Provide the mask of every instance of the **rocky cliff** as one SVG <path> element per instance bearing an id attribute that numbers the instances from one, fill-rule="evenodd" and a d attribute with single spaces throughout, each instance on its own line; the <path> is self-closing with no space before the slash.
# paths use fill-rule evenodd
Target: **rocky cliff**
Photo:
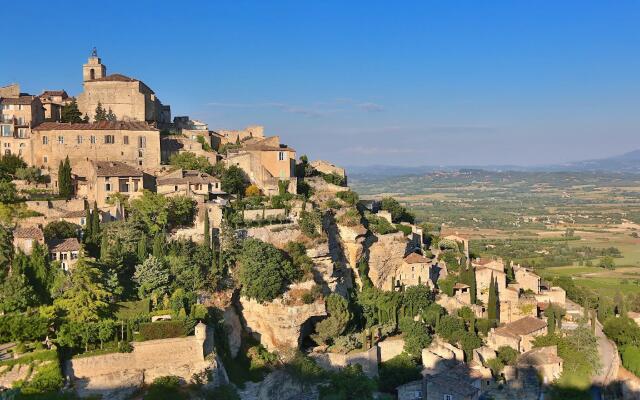
<path id="1" fill-rule="evenodd" d="M 247 331 L 253 335 L 257 340 L 270 351 L 282 349 L 298 348 L 304 335 L 308 334 L 306 324 L 312 317 L 321 317 L 326 315 L 326 311 L 324 301 L 319 300 L 311 304 L 287 304 L 286 298 L 279 298 L 267 303 L 260 303 L 255 300 L 240 296 L 238 307 L 241 313 Z"/>
<path id="2" fill-rule="evenodd" d="M 370 245 L 369 252 L 369 277 L 375 286 L 383 289 L 383 285 L 395 276 L 396 272 L 402 264 L 405 253 L 407 251 L 408 241 L 402 232 L 397 232 L 389 234 L 376 236 L 376 241 Z"/>

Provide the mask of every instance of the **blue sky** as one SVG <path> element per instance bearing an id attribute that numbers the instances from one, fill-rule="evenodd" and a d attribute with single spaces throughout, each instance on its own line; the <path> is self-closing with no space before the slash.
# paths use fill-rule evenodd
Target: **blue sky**
<path id="1" fill-rule="evenodd" d="M 265 124 L 267 134 L 276 134 L 301 153 L 347 165 L 539 164 L 610 156 L 640 147 L 640 1 L 476 1 L 379 2 L 375 1 L 232 1 L 222 2 L 113 0 L 108 2 L 9 2 L 4 5 L 0 32 L 5 39 L 0 64 L 0 85 L 18 81 L 26 92 L 37 93 L 44 89 L 63 89 L 75 96 L 81 91 L 81 66 L 95 45 L 110 73 L 122 73 L 144 80 L 172 110 L 173 115 L 187 115 L 208 122 L 211 128 L 240 128 L 250 124 Z"/>

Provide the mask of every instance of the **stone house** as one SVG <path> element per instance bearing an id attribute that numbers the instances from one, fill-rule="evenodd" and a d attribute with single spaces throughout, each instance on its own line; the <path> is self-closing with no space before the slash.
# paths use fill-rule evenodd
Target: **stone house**
<path id="1" fill-rule="evenodd" d="M 212 165 L 217 163 L 220 158 L 219 154 L 213 150 L 208 151 L 204 149 L 204 145 L 197 140 L 198 135 L 191 135 L 187 136 L 179 135 L 163 135 L 160 142 L 161 152 L 161 159 L 163 163 L 169 163 L 171 158 L 174 154 L 178 154 L 187 152 L 195 154 L 198 157 L 205 157 Z"/>
<path id="2" fill-rule="evenodd" d="M 116 193 L 120 193 L 126 196 L 130 199 L 134 199 L 142 195 L 144 189 L 152 189 L 153 186 L 149 178 L 145 179 L 144 173 L 136 168 L 122 162 L 112 161 L 92 161 L 88 169 L 87 174 L 85 188 L 80 188 L 78 194 L 84 194 L 90 203 L 97 202 L 98 208 L 109 207 L 109 201 Z"/>
<path id="3" fill-rule="evenodd" d="M 218 149 L 225 144 L 233 144 L 244 141 L 251 138 L 264 138 L 264 126 L 254 125 L 248 126 L 242 130 L 225 130 L 221 129 L 211 132 L 211 141 L 213 149 Z"/>
<path id="4" fill-rule="evenodd" d="M 156 184 L 157 188 L 157 193 L 167 196 L 183 195 L 191 197 L 197 200 L 205 201 L 226 195 L 221 189 L 221 182 L 218 178 L 203 172 L 195 170 L 190 170 L 178 169 L 164 176 L 157 178 Z"/>
<path id="5" fill-rule="evenodd" d="M 15 84 L 0 88 L 0 150 L 2 155 L 12 154 L 21 156 L 25 162 L 32 164 L 33 158 L 33 149 L 31 145 L 31 138 L 32 128 L 44 121 L 44 109 L 40 99 L 36 96 L 20 93 L 20 85 Z"/>
<path id="6" fill-rule="evenodd" d="M 250 181 L 261 189 L 265 195 L 269 196 L 278 194 L 278 181 L 289 181 L 288 191 L 295 194 L 297 190 L 297 184 L 295 174 L 296 153 L 295 150 L 281 143 L 279 136 L 274 136 L 267 138 L 255 138 L 245 141 L 242 147 L 238 149 L 229 150 L 227 157 L 225 162 L 227 166 L 235 165 L 243 169 Z"/>
<path id="7" fill-rule="evenodd" d="M 425 390 L 423 398 L 426 400 L 478 400 L 483 393 L 488 389 L 492 382 L 491 372 L 486 368 L 473 368 L 469 365 L 465 364 L 459 364 L 454 367 L 432 376 L 425 376 Z"/>
<path id="8" fill-rule="evenodd" d="M 521 352 L 527 352 L 533 348 L 533 341 L 535 337 L 547 334 L 547 324 L 544 320 L 529 316 L 527 316 L 516 321 L 491 330 L 488 336 L 487 345 L 496 350 L 502 346 L 509 346 Z"/>
<path id="9" fill-rule="evenodd" d="M 531 291 L 535 294 L 539 294 L 541 290 L 541 278 L 530 270 L 519 265 L 513 265 L 515 279 L 520 289 L 527 291 Z"/>
<path id="10" fill-rule="evenodd" d="M 162 104 L 153 90 L 140 80 L 120 74 L 107 75 L 105 66 L 94 50 L 87 63 L 83 65 L 83 92 L 77 97 L 78 107 L 82 114 L 93 120 L 98 102 L 107 112 L 110 108 L 119 121 L 137 121 L 155 123 L 159 126 L 171 124 L 170 106 Z"/>
<path id="11" fill-rule="evenodd" d="M 342 177 L 346 177 L 346 173 L 345 169 L 327 161 L 323 160 L 315 160 L 310 162 L 310 164 L 314 169 L 323 174 L 336 174 Z"/>
<path id="12" fill-rule="evenodd" d="M 453 288 L 453 297 L 457 299 L 461 302 L 465 304 L 470 305 L 471 304 L 470 287 L 469 285 L 462 283 L 456 283 Z"/>
<path id="13" fill-rule="evenodd" d="M 452 231 L 448 229 L 443 228 L 440 235 L 442 239 L 450 240 L 454 241 L 463 245 L 464 253 L 465 257 L 469 258 L 469 241 L 467 237 L 460 234 L 456 231 Z"/>
<path id="14" fill-rule="evenodd" d="M 13 232 L 13 245 L 15 250 L 18 251 L 19 250 L 28 255 L 31 253 L 36 244 L 44 245 L 44 240 L 43 231 L 39 227 L 35 226 L 29 227 L 17 227 Z"/>
<path id="15" fill-rule="evenodd" d="M 477 258 L 471 261 L 473 267 L 480 268 L 487 268 L 499 272 L 504 272 L 505 266 L 503 260 L 500 258 L 495 259 L 491 258 Z"/>
<path id="16" fill-rule="evenodd" d="M 404 384 L 396 388 L 398 400 L 424 400 L 423 394 L 424 390 L 423 384 L 423 380 L 416 380 Z"/>
<path id="17" fill-rule="evenodd" d="M 66 239 L 58 240 L 54 240 L 48 243 L 49 251 L 52 260 L 56 260 L 59 261 L 63 270 L 68 271 L 76 264 L 81 250 L 81 246 L 77 238 L 68 238 Z"/>
<path id="18" fill-rule="evenodd" d="M 118 161 L 147 170 L 156 170 L 160 165 L 160 133 L 158 129 L 144 122 L 101 121 L 94 123 L 67 123 L 45 122 L 33 128 L 31 140 L 34 154 L 31 164 L 49 170 L 57 170 L 59 163 L 68 156 L 73 167 L 82 162 L 93 161 Z M 57 180 L 51 184 L 57 188 Z"/>
<path id="19" fill-rule="evenodd" d="M 519 356 L 516 364 L 517 370 L 524 370 L 531 369 L 535 370 L 542 379 L 545 384 L 550 383 L 559 378 L 563 370 L 563 359 L 558 356 L 557 351 L 557 346 L 546 346 L 548 347 L 535 348 L 524 353 Z"/>
<path id="20" fill-rule="evenodd" d="M 492 279 L 497 279 L 498 285 L 498 292 L 500 296 L 506 287 L 506 274 L 502 271 L 497 270 L 486 266 L 476 266 L 475 270 L 477 289 L 477 297 L 485 304 L 487 304 L 489 295 L 489 289 Z"/>
<path id="21" fill-rule="evenodd" d="M 44 90 L 39 96 L 39 98 L 42 103 L 44 110 L 44 119 L 47 121 L 61 121 L 61 113 L 62 107 L 72 102 L 72 100 L 64 90 Z"/>
<path id="22" fill-rule="evenodd" d="M 434 286 L 430 279 L 431 260 L 428 259 L 417 253 L 411 253 L 403 259 L 402 263 L 396 272 L 394 286 L 397 288 L 421 285 L 427 285 L 433 288 Z"/>

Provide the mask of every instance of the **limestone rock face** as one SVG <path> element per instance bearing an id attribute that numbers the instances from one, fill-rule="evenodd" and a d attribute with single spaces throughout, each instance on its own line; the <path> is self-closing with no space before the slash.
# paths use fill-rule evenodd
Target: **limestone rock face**
<path id="1" fill-rule="evenodd" d="M 244 389 L 240 390 L 239 394 L 242 400 L 315 400 L 319 398 L 318 388 L 314 385 L 305 385 L 292 379 L 287 373 L 281 370 L 277 370 L 267 375 L 263 381 L 255 383 L 253 382 L 247 382 Z"/>
<path id="2" fill-rule="evenodd" d="M 225 332 L 227 335 L 227 340 L 229 347 L 230 352 L 232 357 L 235 358 L 237 355 L 241 345 L 241 340 L 242 324 L 233 304 L 229 304 L 225 309 L 223 315 L 223 323 Z"/>
<path id="3" fill-rule="evenodd" d="M 287 304 L 283 299 L 279 298 L 267 303 L 260 303 L 255 300 L 241 296 L 239 300 L 239 306 L 247 331 L 254 335 L 258 341 L 270 351 L 285 349 L 298 348 L 303 335 L 305 323 L 312 317 L 320 317 L 326 315 L 325 305 L 323 301 L 317 301 L 311 304 Z"/>
<path id="4" fill-rule="evenodd" d="M 302 234 L 298 226 L 294 224 L 289 225 L 271 226 L 247 229 L 246 236 L 255 238 L 274 245 L 275 247 L 284 248 L 289 241 L 298 241 L 302 235 Z"/>
<path id="5" fill-rule="evenodd" d="M 408 245 L 408 241 L 402 232 L 397 232 L 389 234 L 377 236 L 377 240 L 370 246 L 369 253 L 369 277 L 373 283 L 377 288 L 391 290 L 392 279 L 395 275 L 397 270 L 401 267 Z"/>

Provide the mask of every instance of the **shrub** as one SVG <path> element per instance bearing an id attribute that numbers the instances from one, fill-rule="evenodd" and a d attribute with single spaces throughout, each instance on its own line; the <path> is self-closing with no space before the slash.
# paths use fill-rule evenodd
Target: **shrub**
<path id="1" fill-rule="evenodd" d="M 366 216 L 368 224 L 369 229 L 374 233 L 383 235 L 398 232 L 397 228 L 393 225 L 386 219 L 370 213 L 369 212 Z"/>
<path id="2" fill-rule="evenodd" d="M 331 173 L 329 174 L 322 174 L 323 179 L 328 183 L 339 186 L 345 186 L 346 184 L 346 178 L 336 173 Z"/>
<path id="3" fill-rule="evenodd" d="M 176 400 L 187 399 L 186 395 L 180 392 L 180 387 L 181 381 L 179 377 L 175 376 L 163 376 L 155 379 L 149 387 L 147 394 L 144 396 L 144 400 L 151 400 L 172 399 Z"/>
<path id="4" fill-rule="evenodd" d="M 502 361 L 503 364 L 508 365 L 514 365 L 517 359 L 518 355 L 518 351 L 508 346 L 502 346 L 498 348 L 497 354 L 498 358 Z"/>
<path id="5" fill-rule="evenodd" d="M 395 226 L 397 230 L 401 231 L 404 235 L 408 235 L 411 234 L 412 230 L 411 226 L 404 225 L 400 224 L 396 224 Z"/>
<path id="6" fill-rule="evenodd" d="M 351 227 L 359 225 L 361 217 L 358 211 L 354 208 L 348 210 L 338 218 L 338 223 L 345 226 Z"/>
<path id="7" fill-rule="evenodd" d="M 399 386 L 414 380 L 417 380 L 421 378 L 420 370 L 413 358 L 406 353 L 403 353 L 381 364 L 379 372 L 379 390 L 384 392 L 395 393 L 395 389 Z"/>
<path id="8" fill-rule="evenodd" d="M 158 321 L 160 322 L 144 323 L 140 324 L 139 331 L 140 336 L 143 341 L 150 340 L 170 338 L 181 337 L 186 336 L 184 321 Z"/>
<path id="9" fill-rule="evenodd" d="M 252 298 L 260 302 L 270 301 L 274 299 L 283 292 L 287 285 L 299 277 L 299 272 L 289 260 L 285 257 L 284 253 L 272 245 L 253 238 L 249 238 L 243 242 L 242 249 L 238 260 L 240 265 L 239 272 L 239 280 L 242 285 L 242 291 L 245 296 Z"/>
<path id="10" fill-rule="evenodd" d="M 260 196 L 260 190 L 256 185 L 252 184 L 245 189 L 245 196 L 250 197 L 255 197 Z"/>
<path id="11" fill-rule="evenodd" d="M 205 397 L 206 400 L 239 400 L 241 399 L 237 392 L 236 388 L 230 384 L 224 384 L 226 385 L 221 385 L 214 388 L 213 390 L 206 392 Z"/>
<path id="12" fill-rule="evenodd" d="M 640 347 L 631 345 L 627 345 L 622 347 L 620 351 L 622 359 L 623 366 L 628 370 L 637 376 L 640 376 Z"/>
<path id="13" fill-rule="evenodd" d="M 310 238 L 315 238 L 319 236 L 322 230 L 322 217 L 319 211 L 315 210 L 310 212 L 305 211 L 301 212 L 299 221 L 299 225 L 302 232 L 304 234 Z"/>
<path id="14" fill-rule="evenodd" d="M 343 200 L 346 203 L 352 206 L 356 205 L 359 199 L 358 195 L 357 193 L 350 190 L 349 191 L 345 191 L 337 192 L 336 195 L 339 199 Z"/>
<path id="15" fill-rule="evenodd" d="M 432 339 L 428 332 L 426 327 L 422 322 L 416 321 L 410 318 L 405 318 L 400 321 L 400 328 L 404 335 L 404 349 L 407 353 L 416 358 L 420 357 L 422 350 L 430 345 Z"/>
<path id="16" fill-rule="evenodd" d="M 34 374 L 29 381 L 24 384 L 21 388 L 21 393 L 26 395 L 35 394 L 43 394 L 55 392 L 62 388 L 64 380 L 58 360 L 55 360 L 38 366 Z"/>

